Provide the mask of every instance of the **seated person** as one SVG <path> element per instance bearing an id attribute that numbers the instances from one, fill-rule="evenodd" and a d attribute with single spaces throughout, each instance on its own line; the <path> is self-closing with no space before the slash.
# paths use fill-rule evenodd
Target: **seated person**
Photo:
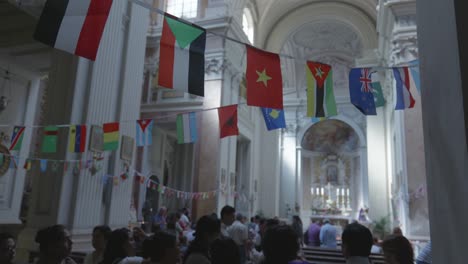
<path id="1" fill-rule="evenodd" d="M 369 255 L 371 254 L 371 250 L 373 243 L 373 238 L 371 233 L 369 229 L 364 226 L 357 223 L 347 224 L 342 234 L 342 251 L 345 258 L 347 264 L 370 264 Z"/>
<path id="2" fill-rule="evenodd" d="M 270 227 L 266 231 L 262 242 L 262 246 L 264 258 L 264 264 L 287 264 L 294 261 L 298 261 L 298 253 L 300 248 L 297 235 L 293 228 L 287 225 L 278 225 Z"/>
<path id="3" fill-rule="evenodd" d="M 384 253 L 385 262 L 388 264 L 414 264 L 414 255 L 412 246 L 408 239 L 407 239 L 402 235 L 396 234 L 390 236 L 385 238 L 382 244 L 382 248 Z"/>
<path id="4" fill-rule="evenodd" d="M 102 225 L 104 226 L 97 226 L 93 229 L 92 240 L 92 245 L 95 250 L 87 255 L 84 260 L 84 264 L 98 264 L 103 260 L 103 256 L 106 245 L 110 235 L 112 231 L 111 230 L 108 226 Z"/>
<path id="5" fill-rule="evenodd" d="M 0 233 L 0 263 L 5 264 L 12 264 L 14 258 L 16 254 L 16 243 L 13 236 L 7 233 Z"/>
<path id="6" fill-rule="evenodd" d="M 240 252 L 238 247 L 236 243 L 230 238 L 222 237 L 217 239 L 212 243 L 210 251 L 211 255 L 211 264 L 239 264 L 241 260 L 240 256 Z"/>
<path id="7" fill-rule="evenodd" d="M 180 257 L 180 253 L 179 248 L 176 241 L 176 237 L 172 234 L 165 232 L 156 232 L 153 236 L 147 239 L 143 243 L 143 256 L 150 259 L 151 263 L 166 264 L 174 264 L 179 263 Z"/>

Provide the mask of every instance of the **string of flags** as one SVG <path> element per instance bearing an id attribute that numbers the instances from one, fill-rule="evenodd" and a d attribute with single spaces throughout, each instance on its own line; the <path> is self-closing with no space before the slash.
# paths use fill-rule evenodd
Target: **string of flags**
<path id="1" fill-rule="evenodd" d="M 79 0 L 67 1 L 55 1 L 47 0 L 34 35 L 36 39 L 51 46 L 92 60 L 96 58 L 100 42 L 112 4 L 112 0 L 84 2 Z M 158 85 L 163 88 L 178 89 L 197 96 L 204 96 L 204 71 L 206 39 L 206 29 L 137 1 L 131 1 L 164 15 L 160 46 L 160 61 Z M 245 43 L 228 38 L 245 46 L 247 59 L 246 76 L 246 105 L 259 107 L 268 130 L 286 128 L 283 108 L 282 75 L 280 63 L 280 55 L 262 50 Z M 69 127 L 68 151 L 75 153 L 82 153 L 86 151 L 87 140 L 92 151 L 114 151 L 118 149 L 120 140 L 120 125 L 123 121 L 91 126 L 89 134 L 87 125 L 82 124 L 41 126 L 34 126 L 43 128 L 41 153 L 56 153 L 60 128 Z M 307 100 L 307 116 L 313 118 L 326 118 L 338 114 L 333 88 L 333 70 L 331 66 L 320 62 L 308 61 L 304 64 L 306 68 Z M 376 108 L 385 105 L 381 84 L 375 77 L 378 68 L 352 68 L 349 75 L 350 102 L 365 115 L 377 115 Z M 395 90 L 396 100 L 395 111 L 414 107 L 415 103 L 411 90 L 420 90 L 418 62 L 415 61 L 404 67 L 391 67 L 396 83 Z M 177 129 L 177 140 L 179 144 L 192 143 L 197 141 L 197 112 L 178 114 L 176 119 Z M 237 124 L 237 105 L 217 107 L 219 119 L 220 138 L 238 135 L 239 131 Z M 148 146 L 152 144 L 152 130 L 154 119 L 136 120 L 136 147 Z M 20 151 L 26 126 L 14 126 L 9 151 Z M 69 5 L 81 7 L 77 10 L 90 11 L 71 15 Z M 67 23 L 72 19 L 80 19 L 81 23 Z"/>
<path id="2" fill-rule="evenodd" d="M 195 95 L 203 97 L 205 93 L 204 88 L 204 79 L 206 38 L 207 30 L 186 20 L 171 15 L 140 1 L 134 0 L 128 0 L 163 15 L 163 23 L 160 44 L 158 85 L 163 88 L 180 90 Z M 101 4 L 85 4 L 77 0 L 64 2 L 48 0 L 39 21 L 34 35 L 36 39 L 55 48 L 64 50 L 89 59 L 94 60 L 98 51 L 100 41 L 113 0 L 106 0 Z M 216 35 L 238 43 L 245 46 L 247 62 L 246 73 L 247 105 L 252 106 L 276 109 L 283 109 L 283 86 L 280 56 L 303 61 L 299 58 L 268 52 L 223 35 Z M 376 115 L 375 94 L 381 88 L 377 81 L 373 81 L 373 76 L 378 70 L 391 69 L 397 84 L 396 91 L 398 101 L 394 109 L 398 110 L 414 107 L 414 102 L 410 90 L 413 85 L 420 91 L 419 72 L 409 68 L 417 68 L 418 62 L 410 62 L 406 67 L 373 67 L 351 69 L 349 77 L 349 84 L 351 103 L 365 115 Z M 307 116 L 312 117 L 321 117 L 337 115 L 335 97 L 333 93 L 333 71 L 331 66 L 320 62 L 306 61 L 307 99 L 308 103 Z M 92 10 L 93 15 L 97 15 L 101 19 L 92 19 L 87 11 L 81 14 L 69 14 L 66 7 L 71 4 L 79 5 L 83 11 Z M 69 19 L 80 18 L 85 23 L 66 23 Z M 92 37 L 92 41 L 83 41 L 88 37 Z M 96 30 L 89 30 L 95 26 Z"/>
<path id="3" fill-rule="evenodd" d="M 173 197 L 175 198 L 189 200 L 210 199 L 215 197 L 220 194 L 225 196 L 232 195 L 235 199 L 242 198 L 236 191 L 229 194 L 223 190 L 214 190 L 202 192 L 189 192 L 175 189 L 161 184 L 151 179 L 135 169 L 130 168 L 129 164 L 124 164 L 119 176 L 115 176 L 108 174 L 102 175 L 101 179 L 104 186 L 111 181 L 113 186 L 117 186 L 133 176 L 134 181 L 142 185 L 144 185 L 149 189 L 157 191 L 161 194 L 169 198 Z M 53 172 L 61 172 L 60 168 L 64 174 L 71 168 L 76 176 L 84 169 L 88 169 L 93 177 L 95 174 L 103 168 L 98 163 L 105 159 L 102 156 L 84 160 L 59 160 L 23 157 L 16 155 L 0 154 L 0 167 L 5 161 L 8 156 L 10 159 L 9 169 L 17 169 L 22 167 L 22 168 L 29 172 L 35 164 L 39 167 L 39 171 L 43 173 L 49 169 Z M 21 166 L 20 159 L 24 159 L 24 164 Z"/>

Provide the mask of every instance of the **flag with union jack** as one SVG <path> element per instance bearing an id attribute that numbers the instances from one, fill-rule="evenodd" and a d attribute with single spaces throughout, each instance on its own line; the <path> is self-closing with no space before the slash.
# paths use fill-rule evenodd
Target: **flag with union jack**
<path id="1" fill-rule="evenodd" d="M 371 68 L 355 68 L 351 70 L 349 76 L 349 86 L 351 102 L 359 111 L 366 115 L 376 115 L 376 108 L 374 98 L 372 82 L 372 74 L 374 73 Z"/>

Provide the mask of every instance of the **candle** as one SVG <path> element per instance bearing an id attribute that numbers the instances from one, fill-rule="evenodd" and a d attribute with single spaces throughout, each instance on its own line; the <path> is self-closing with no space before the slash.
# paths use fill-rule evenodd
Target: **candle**
<path id="1" fill-rule="evenodd" d="M 348 187 L 347 189 L 347 196 L 351 195 L 350 194 L 350 191 Z"/>
<path id="2" fill-rule="evenodd" d="M 324 189 L 325 188 L 321 187 L 321 195 L 324 195 Z"/>
<path id="3" fill-rule="evenodd" d="M 345 193 L 345 189 L 343 187 L 341 190 L 341 191 L 343 197 Z"/>
<path id="4" fill-rule="evenodd" d="M 316 194 L 319 195 L 320 195 L 318 186 L 316 189 Z"/>
<path id="5" fill-rule="evenodd" d="M 337 188 L 336 191 L 336 196 L 339 196 L 339 188 Z"/>
<path id="6" fill-rule="evenodd" d="M 314 189 L 315 188 L 311 187 L 310 191 L 313 196 L 314 194 Z"/>

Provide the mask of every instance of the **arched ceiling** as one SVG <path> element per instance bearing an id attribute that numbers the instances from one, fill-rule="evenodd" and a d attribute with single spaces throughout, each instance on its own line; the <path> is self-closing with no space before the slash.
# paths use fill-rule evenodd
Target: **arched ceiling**
<path id="1" fill-rule="evenodd" d="M 359 58 L 377 48 L 376 17 L 377 13 L 375 0 L 280 0 L 255 0 L 258 16 L 255 45 L 270 51 L 290 55 L 296 58 L 307 60 L 315 60 L 333 65 L 333 73 L 335 92 L 336 97 L 349 97 L 348 78 L 349 69 L 354 65 L 355 59 Z M 285 85 L 284 90 L 285 96 L 291 98 L 304 98 L 306 86 L 304 62 L 299 60 L 287 60 L 282 60 Z"/>
<path id="2" fill-rule="evenodd" d="M 258 13 L 258 22 L 256 42 L 262 47 L 268 47 L 268 42 L 273 40 L 271 35 L 276 31 L 281 23 L 287 22 L 293 20 L 305 22 L 316 21 L 323 18 L 333 18 L 344 21 L 358 17 L 371 27 L 375 31 L 377 11 L 376 12 L 377 0 L 286 0 L 251 0 L 256 6 Z M 304 11 L 307 10 L 306 14 L 306 21 L 299 15 L 300 11 Z M 363 26 L 356 22 L 354 26 Z M 365 31 L 369 29 L 363 29 L 361 30 Z"/>

